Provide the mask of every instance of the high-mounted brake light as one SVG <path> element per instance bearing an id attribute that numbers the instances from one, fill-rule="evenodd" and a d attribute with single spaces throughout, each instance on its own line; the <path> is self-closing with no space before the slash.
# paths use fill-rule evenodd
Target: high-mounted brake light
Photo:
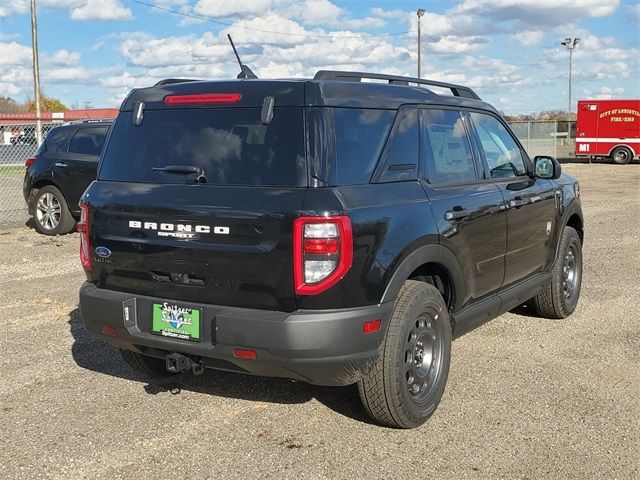
<path id="1" fill-rule="evenodd" d="M 25 160 L 25 166 L 26 168 L 30 168 L 36 160 L 34 156 L 30 157 Z"/>
<path id="2" fill-rule="evenodd" d="M 231 104 L 238 103 L 241 99 L 242 95 L 239 93 L 212 93 L 210 94 L 198 94 L 176 95 L 171 95 L 164 97 L 164 103 L 168 105 L 202 104 Z"/>
<path id="3" fill-rule="evenodd" d="M 353 258 L 353 239 L 350 218 L 345 215 L 337 216 L 299 217 L 294 222 L 293 249 L 295 293 L 299 295 L 315 295 L 325 291 L 340 281 L 351 267 Z"/>
<path id="4" fill-rule="evenodd" d="M 77 230 L 80 234 L 80 258 L 83 268 L 87 271 L 92 271 L 92 265 L 90 253 L 90 243 L 89 239 L 90 235 L 89 214 L 89 205 L 82 203 L 79 204 L 81 211 L 81 218 L 77 225 Z"/>

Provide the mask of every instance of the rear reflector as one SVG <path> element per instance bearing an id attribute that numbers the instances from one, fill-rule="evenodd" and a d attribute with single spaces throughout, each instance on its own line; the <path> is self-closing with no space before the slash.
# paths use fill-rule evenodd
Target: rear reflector
<path id="1" fill-rule="evenodd" d="M 381 320 L 371 320 L 373 321 L 368 321 L 363 324 L 363 330 L 364 334 L 375 333 L 381 330 L 382 322 Z"/>
<path id="2" fill-rule="evenodd" d="M 202 104 L 231 104 L 238 103 L 241 98 L 241 93 L 213 93 L 211 94 L 200 94 L 178 95 L 171 95 L 164 97 L 164 103 L 168 105 Z"/>
<path id="3" fill-rule="evenodd" d="M 233 352 L 234 356 L 238 358 L 248 359 L 252 359 L 252 360 L 257 358 L 257 353 L 255 350 L 245 349 L 239 349 L 237 348 L 233 350 Z"/>
<path id="4" fill-rule="evenodd" d="M 25 166 L 26 168 L 30 168 L 36 160 L 34 156 L 27 158 L 25 162 Z"/>
<path id="5" fill-rule="evenodd" d="M 118 329 L 114 327 L 110 326 L 103 325 L 101 328 L 102 333 L 103 333 L 110 336 L 118 336 Z"/>

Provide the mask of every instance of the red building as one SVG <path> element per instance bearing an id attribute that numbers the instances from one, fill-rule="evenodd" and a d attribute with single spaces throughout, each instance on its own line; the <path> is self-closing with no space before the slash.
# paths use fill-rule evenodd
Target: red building
<path id="1" fill-rule="evenodd" d="M 0 113 L 0 145 L 8 145 L 17 143 L 19 141 L 27 141 L 27 143 L 32 143 L 29 139 L 23 140 L 26 137 L 33 137 L 33 133 L 35 129 L 36 118 L 35 113 L 28 112 L 26 113 Z M 119 109 L 111 108 L 105 108 L 101 109 L 92 109 L 70 110 L 63 112 L 45 112 L 41 113 L 41 120 L 44 127 L 59 123 L 63 123 L 71 121 L 97 119 L 111 119 L 116 117 Z M 48 127 L 42 130 L 47 131 Z"/>

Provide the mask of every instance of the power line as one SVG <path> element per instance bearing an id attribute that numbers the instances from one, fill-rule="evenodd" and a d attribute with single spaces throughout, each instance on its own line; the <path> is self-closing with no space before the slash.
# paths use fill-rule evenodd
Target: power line
<path id="1" fill-rule="evenodd" d="M 171 9 L 153 4 L 140 0 L 128 0 L 132 2 L 143 5 L 170 13 L 186 17 L 216 24 L 224 26 L 252 31 L 288 36 L 311 38 L 339 39 L 362 38 L 387 37 L 406 35 L 412 31 L 408 31 L 368 35 L 346 35 L 342 36 L 328 35 L 299 34 L 297 33 L 273 31 L 238 25 L 231 23 L 214 20 L 207 17 Z"/>
<path id="2" fill-rule="evenodd" d="M 364 35 L 344 35 L 340 36 L 330 35 L 324 35 L 302 34 L 267 30 L 256 28 L 243 26 L 232 23 L 219 21 L 203 16 L 159 6 L 142 0 L 128 0 L 131 2 L 177 15 L 223 26 L 257 32 L 288 36 L 307 38 L 336 39 L 359 39 L 401 36 L 414 33 L 412 30 L 382 34 Z M 487 62 L 494 63 L 499 63 L 511 66 L 544 66 L 553 63 L 558 63 L 563 60 L 556 60 L 534 63 L 512 63 L 502 60 L 474 54 L 454 47 L 442 39 L 434 36 L 424 35 L 424 37 L 435 43 L 440 43 L 446 48 L 456 53 Z"/>

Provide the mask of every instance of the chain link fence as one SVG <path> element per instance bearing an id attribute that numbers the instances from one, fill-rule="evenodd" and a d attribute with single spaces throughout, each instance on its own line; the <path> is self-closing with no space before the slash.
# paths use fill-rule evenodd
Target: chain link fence
<path id="1" fill-rule="evenodd" d="M 19 119 L 12 119 L 3 117 L 0 124 L 0 225 L 9 225 L 27 221 L 27 206 L 23 196 L 22 189 L 25 170 L 25 163 L 28 158 L 34 155 L 38 147 L 36 136 L 36 127 L 34 123 Z M 60 121 L 54 122 L 41 122 L 43 139 L 47 133 L 54 125 L 64 123 Z"/>
<path id="2" fill-rule="evenodd" d="M 559 159 L 575 159 L 575 147 L 576 125 L 576 121 L 514 121 L 509 124 L 531 158 L 540 155 L 551 155 Z"/>
<path id="3" fill-rule="evenodd" d="M 35 153 L 38 147 L 36 138 L 34 121 L 26 121 L 22 119 L 11 119 L 6 117 L 1 120 L 0 131 L 0 225 L 14 224 L 26 221 L 27 208 L 22 191 L 23 180 L 25 171 L 25 161 Z M 551 155 L 560 159 L 575 159 L 575 121 L 515 121 L 509 123 L 531 158 L 537 155 Z M 63 120 L 42 122 L 42 139 L 53 126 L 63 123 Z"/>

